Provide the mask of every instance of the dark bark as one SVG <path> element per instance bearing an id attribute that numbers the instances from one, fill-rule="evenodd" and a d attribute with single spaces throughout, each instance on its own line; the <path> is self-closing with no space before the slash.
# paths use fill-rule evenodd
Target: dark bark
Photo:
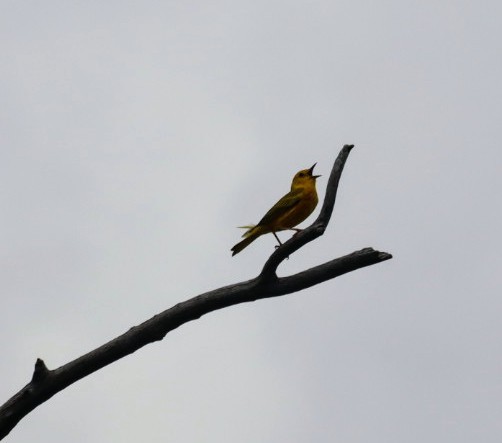
<path id="1" fill-rule="evenodd" d="M 4 438 L 24 416 L 57 393 L 77 381 L 119 359 L 132 353 L 146 345 L 163 339 L 167 333 L 188 322 L 197 319 L 210 312 L 237 304 L 293 293 L 360 268 L 375 264 L 393 258 L 390 254 L 366 248 L 290 276 L 279 278 L 276 273 L 277 268 L 282 261 L 307 243 L 323 234 L 330 219 L 335 202 L 338 185 L 344 165 L 353 145 L 345 145 L 338 155 L 328 181 L 325 199 L 319 216 L 312 225 L 291 238 L 275 251 L 266 262 L 260 275 L 253 279 L 214 290 L 180 303 L 148 320 L 96 349 L 54 370 L 49 370 L 41 359 L 37 359 L 32 379 L 29 383 L 4 404 L 0 408 L 0 439 Z"/>

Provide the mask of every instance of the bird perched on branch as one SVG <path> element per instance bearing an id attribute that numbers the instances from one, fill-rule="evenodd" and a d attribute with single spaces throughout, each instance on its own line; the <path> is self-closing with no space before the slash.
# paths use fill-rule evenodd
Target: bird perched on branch
<path id="1" fill-rule="evenodd" d="M 318 198 L 316 190 L 316 179 L 321 175 L 313 175 L 314 164 L 311 168 L 302 170 L 296 173 L 292 181 L 291 190 L 276 203 L 265 215 L 257 225 L 247 226 L 240 227 L 248 230 L 243 235 L 244 239 L 231 248 L 232 256 L 240 252 L 252 242 L 262 235 L 269 233 L 273 233 L 280 245 L 282 244 L 276 234 L 277 231 L 289 230 L 302 231 L 295 227 L 307 218 L 314 210 L 318 202 Z"/>

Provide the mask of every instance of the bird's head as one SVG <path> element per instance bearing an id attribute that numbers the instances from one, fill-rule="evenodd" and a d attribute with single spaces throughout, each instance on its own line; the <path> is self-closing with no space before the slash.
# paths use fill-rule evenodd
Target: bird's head
<path id="1" fill-rule="evenodd" d="M 302 187 L 315 185 L 316 179 L 321 175 L 313 175 L 313 171 L 316 164 L 316 162 L 311 168 L 302 170 L 296 173 L 293 179 L 291 188 L 294 189 Z"/>

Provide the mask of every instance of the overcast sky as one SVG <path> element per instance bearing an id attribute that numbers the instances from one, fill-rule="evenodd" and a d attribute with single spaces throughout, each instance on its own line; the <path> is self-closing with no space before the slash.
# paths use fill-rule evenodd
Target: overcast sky
<path id="1" fill-rule="evenodd" d="M 502 438 L 502 364 L 501 231 L 502 4 L 498 1 L 260 1 L 3 1 L 0 5 L 0 50 L 1 240 L 0 404 L 29 382 L 37 356 L 53 369 L 87 352 L 176 303 L 206 291 L 256 276 L 275 245 L 272 236 L 262 237 L 234 258 L 229 251 L 242 234 L 235 226 L 256 222 L 289 188 L 294 173 L 317 162 L 321 199 L 332 164 L 343 143 L 355 144 L 342 177 L 335 213 L 325 235 L 291 256 L 279 269 L 285 276 L 364 247 L 391 252 L 394 260 L 354 272 L 296 294 L 216 311 L 169 334 L 164 341 L 151 345 L 73 385 L 25 417 L 7 439 L 11 442 L 132 442 L 347 443 L 500 442 Z"/>

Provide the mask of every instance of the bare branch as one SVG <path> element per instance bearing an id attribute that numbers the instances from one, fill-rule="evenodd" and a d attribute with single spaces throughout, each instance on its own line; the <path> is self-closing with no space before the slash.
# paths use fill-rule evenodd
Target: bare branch
<path id="1" fill-rule="evenodd" d="M 94 350 L 54 370 L 49 370 L 41 359 L 37 360 L 31 381 L 0 408 L 0 439 L 5 438 L 21 419 L 38 406 L 73 383 L 102 368 L 132 353 L 146 345 L 163 339 L 167 333 L 186 323 L 197 319 L 210 312 L 237 304 L 293 293 L 363 267 L 378 263 L 393 258 L 390 254 L 367 248 L 336 259 L 291 276 L 278 278 L 275 272 L 278 266 L 285 258 L 308 242 L 322 235 L 330 219 L 334 205 L 339 181 L 345 162 L 353 145 L 345 145 L 341 151 L 335 163 L 328 182 L 326 196 L 320 215 L 313 224 L 288 241 L 271 255 L 259 276 L 253 279 L 214 290 L 180 303 L 137 326 L 133 327 L 123 334 Z"/>

